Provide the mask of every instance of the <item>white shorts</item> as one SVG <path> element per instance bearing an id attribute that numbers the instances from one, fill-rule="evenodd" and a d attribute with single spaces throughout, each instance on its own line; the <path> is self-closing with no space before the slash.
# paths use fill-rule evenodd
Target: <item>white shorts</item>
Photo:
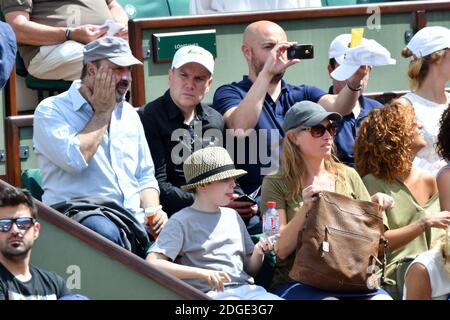
<path id="1" fill-rule="evenodd" d="M 227 288 L 222 292 L 212 290 L 206 293 L 210 297 L 214 299 L 221 300 L 285 300 L 274 294 L 267 292 L 263 287 L 256 285 L 249 285 L 245 284 L 243 285 L 235 286 Z"/>

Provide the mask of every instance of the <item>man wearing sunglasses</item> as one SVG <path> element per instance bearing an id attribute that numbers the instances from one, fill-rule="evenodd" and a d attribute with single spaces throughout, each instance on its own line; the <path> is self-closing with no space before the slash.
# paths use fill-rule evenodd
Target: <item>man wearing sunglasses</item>
<path id="1" fill-rule="evenodd" d="M 0 300 L 55 300 L 70 294 L 63 278 L 53 272 L 48 272 L 29 264 L 32 248 L 39 235 L 40 229 L 40 225 L 36 220 L 37 209 L 29 192 L 11 187 L 0 192 Z"/>

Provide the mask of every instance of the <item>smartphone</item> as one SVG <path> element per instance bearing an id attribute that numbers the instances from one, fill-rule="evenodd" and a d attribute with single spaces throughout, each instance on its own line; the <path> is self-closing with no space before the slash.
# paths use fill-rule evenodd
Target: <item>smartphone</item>
<path id="1" fill-rule="evenodd" d="M 249 196 L 244 194 L 244 195 L 239 196 L 238 198 L 234 199 L 234 201 L 246 201 L 250 202 L 254 204 L 257 204 L 256 200 L 253 198 Z"/>
<path id="2" fill-rule="evenodd" d="M 287 51 L 287 58 L 291 60 L 294 59 L 313 59 L 314 55 L 314 48 L 312 44 L 307 44 L 305 45 L 294 45 L 288 48 Z"/>

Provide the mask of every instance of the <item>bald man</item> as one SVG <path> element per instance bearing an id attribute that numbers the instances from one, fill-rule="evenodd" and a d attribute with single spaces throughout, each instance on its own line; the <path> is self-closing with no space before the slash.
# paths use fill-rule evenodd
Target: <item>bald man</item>
<path id="1" fill-rule="evenodd" d="M 263 176 L 277 169 L 279 149 L 277 143 L 284 135 L 282 128 L 285 115 L 289 108 L 299 101 L 308 100 L 321 104 L 325 109 L 345 115 L 350 113 L 358 98 L 362 80 L 368 71 L 368 67 L 362 67 L 348 80 L 346 85 L 338 95 L 325 94 L 321 89 L 307 85 L 294 86 L 283 81 L 284 71 L 293 65 L 299 63 L 298 59 L 288 60 L 285 51 L 295 43 L 288 42 L 285 31 L 278 24 L 268 21 L 258 21 L 249 25 L 245 30 L 241 49 L 248 65 L 248 76 L 244 76 L 242 81 L 221 86 L 216 91 L 214 96 L 213 107 L 224 116 L 227 128 L 234 129 L 233 134 L 240 139 L 245 136 L 243 145 L 236 141 L 234 148 L 235 160 L 236 166 L 245 170 L 249 173 L 238 181 L 245 193 L 250 193 L 255 190 L 261 185 Z"/>

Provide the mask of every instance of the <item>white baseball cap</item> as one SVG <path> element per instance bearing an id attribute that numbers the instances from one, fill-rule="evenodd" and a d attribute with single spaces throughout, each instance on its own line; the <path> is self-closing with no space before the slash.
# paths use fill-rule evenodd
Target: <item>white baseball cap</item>
<path id="1" fill-rule="evenodd" d="M 173 58 L 171 67 L 176 69 L 188 63 L 194 62 L 200 64 L 206 68 L 213 75 L 214 67 L 214 60 L 213 56 L 210 52 L 203 48 L 198 46 L 192 45 L 188 46 L 184 46 L 177 50 Z"/>
<path id="2" fill-rule="evenodd" d="M 335 80 L 343 81 L 351 77 L 356 72 L 359 67 L 364 65 L 375 66 L 391 65 L 396 63 L 396 60 L 391 58 L 389 51 L 377 42 L 374 40 L 368 40 L 362 44 L 353 48 L 348 48 L 342 56 L 342 62 L 339 67 L 334 70 L 331 75 Z"/>
<path id="3" fill-rule="evenodd" d="M 447 28 L 439 26 L 434 26 L 430 27 L 426 27 L 418 31 L 412 38 L 406 47 L 414 54 L 415 57 L 420 58 L 428 55 L 442 49 L 449 48 L 450 46 L 450 30 Z M 411 58 L 414 59 L 414 57 Z"/>
<path id="4" fill-rule="evenodd" d="M 340 65 L 342 63 L 343 55 L 348 48 L 351 41 L 351 34 L 341 34 L 334 38 L 329 47 L 329 59 L 330 59 L 334 58 Z M 361 44 L 364 44 L 367 40 L 366 38 L 362 38 Z"/>

